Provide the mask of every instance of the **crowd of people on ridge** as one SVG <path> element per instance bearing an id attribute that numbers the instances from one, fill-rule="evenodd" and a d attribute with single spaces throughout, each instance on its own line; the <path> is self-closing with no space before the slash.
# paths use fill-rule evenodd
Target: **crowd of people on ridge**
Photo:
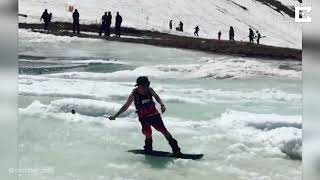
<path id="1" fill-rule="evenodd" d="M 111 12 L 109 11 L 110 12 L 105 12 L 101 19 L 101 24 L 99 34 L 101 36 L 103 32 L 105 36 L 110 36 L 111 32 L 112 16 Z M 80 14 L 76 8 L 72 14 L 73 22 L 73 33 L 81 34 L 80 33 Z M 47 30 L 49 29 L 49 25 L 51 21 L 52 17 L 52 13 L 49 14 L 47 10 L 48 9 L 45 9 L 40 19 L 40 21 L 44 20 L 44 29 Z M 121 30 L 122 18 L 118 11 L 115 20 L 115 31 L 116 37 L 120 37 L 121 35 Z"/>
<path id="2" fill-rule="evenodd" d="M 111 32 L 112 16 L 111 11 L 107 11 L 109 12 L 105 12 L 101 19 L 101 24 L 99 32 L 99 36 L 100 36 L 104 33 L 105 36 L 109 36 L 110 37 Z M 75 9 L 72 15 L 73 21 L 73 33 L 81 34 L 80 33 L 80 20 L 79 22 L 80 15 L 77 9 Z M 267 36 L 261 36 L 261 35 L 258 30 L 255 34 L 252 28 L 249 28 L 249 35 L 248 35 L 250 43 L 254 43 L 254 39 L 256 39 L 257 44 L 260 44 L 260 39 Z M 121 35 L 121 30 L 122 18 L 118 11 L 117 14 L 115 18 L 115 33 L 116 37 L 120 37 Z M 44 22 L 44 29 L 47 30 L 52 19 L 52 13 L 48 13 L 47 9 L 45 9 L 40 19 L 40 22 L 43 18 Z M 233 26 L 230 26 L 229 33 L 229 41 L 235 41 L 234 36 L 235 38 L 235 32 Z M 176 28 L 176 31 L 184 32 L 184 25 L 182 21 L 181 20 Z M 199 37 L 199 33 L 200 29 L 198 25 L 194 28 L 194 36 Z M 173 28 L 173 20 L 169 20 L 169 29 L 172 30 Z M 222 33 L 220 30 L 218 33 L 218 40 L 221 40 Z"/>
<path id="3" fill-rule="evenodd" d="M 250 27 L 249 29 L 249 41 L 250 43 L 254 43 L 254 39 L 256 39 L 258 45 L 259 43 L 260 45 L 260 39 L 262 38 L 266 36 L 264 36 L 262 37 L 258 30 L 257 32 L 256 30 L 256 36 L 254 32 Z M 234 37 L 235 37 L 234 27 L 230 26 L 229 33 L 229 41 L 235 41 Z M 181 20 L 178 27 L 176 27 L 176 31 L 180 31 L 183 32 L 183 23 Z M 194 37 L 195 36 L 199 37 L 199 31 L 200 29 L 198 25 L 193 29 L 195 29 L 194 33 Z M 172 30 L 173 26 L 173 20 L 170 20 L 169 23 L 169 29 Z M 222 33 L 221 30 L 218 33 L 218 40 L 221 40 Z"/>

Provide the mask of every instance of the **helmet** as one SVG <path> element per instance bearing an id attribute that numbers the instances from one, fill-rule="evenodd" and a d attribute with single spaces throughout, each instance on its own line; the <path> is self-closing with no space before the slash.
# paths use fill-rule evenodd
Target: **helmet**
<path id="1" fill-rule="evenodd" d="M 150 81 L 149 81 L 147 76 L 141 76 L 137 78 L 136 81 L 136 85 L 134 86 L 142 86 L 149 87 L 150 85 Z"/>

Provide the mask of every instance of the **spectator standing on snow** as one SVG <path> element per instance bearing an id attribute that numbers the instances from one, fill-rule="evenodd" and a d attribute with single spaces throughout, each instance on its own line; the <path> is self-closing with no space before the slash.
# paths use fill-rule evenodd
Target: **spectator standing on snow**
<path id="1" fill-rule="evenodd" d="M 172 23 L 172 20 L 170 20 L 169 25 L 170 30 L 172 30 L 172 25 L 173 27 Z"/>
<path id="2" fill-rule="evenodd" d="M 257 44 L 260 44 L 261 35 L 258 30 L 257 32 L 256 30 L 257 36 L 256 35 L 257 40 Z"/>
<path id="3" fill-rule="evenodd" d="M 50 13 L 48 19 L 49 24 L 50 23 L 52 19 L 52 13 Z"/>
<path id="4" fill-rule="evenodd" d="M 221 34 L 222 34 L 220 30 L 218 33 L 218 40 L 222 39 L 221 38 Z"/>
<path id="5" fill-rule="evenodd" d="M 197 26 L 193 29 L 195 29 L 194 35 L 196 36 L 200 36 L 198 35 L 199 29 L 199 27 Z"/>
<path id="6" fill-rule="evenodd" d="M 179 26 L 180 31 L 183 32 L 183 23 L 184 22 L 180 21 Z"/>
<path id="7" fill-rule="evenodd" d="M 122 18 L 119 14 L 119 12 L 117 12 L 115 25 L 115 29 L 116 37 L 120 37 L 121 35 L 121 28 Z"/>
<path id="8" fill-rule="evenodd" d="M 255 36 L 253 31 L 250 27 L 249 30 L 249 39 L 250 43 L 253 43 L 254 42 L 254 38 Z"/>
<path id="9" fill-rule="evenodd" d="M 107 19 L 107 12 L 104 12 L 106 13 L 102 16 L 101 21 L 102 23 L 100 29 L 99 36 L 101 36 L 103 32 L 104 32 L 104 33 L 106 37 L 107 31 L 106 25 Z"/>
<path id="10" fill-rule="evenodd" d="M 77 30 L 78 35 L 80 33 L 80 29 L 79 18 L 80 17 L 79 13 L 77 9 L 74 10 L 76 11 L 74 11 L 72 16 L 73 18 L 73 32 L 74 34 Z"/>
<path id="11" fill-rule="evenodd" d="M 51 19 L 49 14 L 46 8 L 43 13 L 42 14 L 42 15 L 40 19 L 40 22 L 43 18 L 44 22 L 44 29 L 47 30 L 48 30 L 48 27 Z M 52 18 L 52 15 L 51 16 Z"/>
<path id="12" fill-rule="evenodd" d="M 231 41 L 235 41 L 234 38 L 234 29 L 231 25 L 230 27 L 229 34 L 229 40 Z"/>
<path id="13" fill-rule="evenodd" d="M 110 36 L 111 30 L 112 16 L 110 11 L 109 10 L 106 20 L 106 35 L 109 36 Z"/>

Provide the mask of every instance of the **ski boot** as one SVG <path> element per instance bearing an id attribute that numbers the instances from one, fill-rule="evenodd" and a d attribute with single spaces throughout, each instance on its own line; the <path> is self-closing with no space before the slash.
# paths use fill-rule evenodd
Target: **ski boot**
<path id="1" fill-rule="evenodd" d="M 178 145 L 178 142 L 173 138 L 172 138 L 168 140 L 170 147 L 171 145 L 173 156 L 178 157 L 179 157 L 183 154 L 180 152 L 180 149 Z"/>
<path id="2" fill-rule="evenodd" d="M 144 151 L 147 153 L 151 153 L 153 151 L 152 142 L 152 138 L 146 138 L 145 141 Z"/>

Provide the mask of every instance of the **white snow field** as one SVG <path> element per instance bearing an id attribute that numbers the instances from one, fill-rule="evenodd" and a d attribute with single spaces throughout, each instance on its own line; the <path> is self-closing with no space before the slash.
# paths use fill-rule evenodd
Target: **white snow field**
<path id="1" fill-rule="evenodd" d="M 183 36 L 193 36 L 194 27 L 198 25 L 200 27 L 199 36 L 205 38 L 217 38 L 218 31 L 222 30 L 222 39 L 227 39 L 229 27 L 233 26 L 235 30 L 235 39 L 239 41 L 243 40 L 248 41 L 248 31 L 249 27 L 259 31 L 261 35 L 267 37 L 260 40 L 262 44 L 302 49 L 302 25 L 295 22 L 293 18 L 282 12 L 278 12 L 271 7 L 254 0 L 156 0 L 97 0 L 93 1 L 85 0 L 19 0 L 19 13 L 28 14 L 27 18 L 21 17 L 19 22 L 33 22 L 40 23 L 39 19 L 44 9 L 47 8 L 49 12 L 53 12 L 53 21 L 67 21 L 71 22 L 71 13 L 67 11 L 67 6 L 72 5 L 79 10 L 81 23 L 97 23 L 105 11 L 111 11 L 114 18 L 118 10 L 123 18 L 123 26 L 171 33 Z M 168 23 L 172 18 L 173 22 L 173 30 L 178 24 L 180 20 L 184 23 L 184 32 L 170 31 Z M 296 3 L 300 3 L 296 0 L 278 0 L 284 5 L 292 9 Z"/>

